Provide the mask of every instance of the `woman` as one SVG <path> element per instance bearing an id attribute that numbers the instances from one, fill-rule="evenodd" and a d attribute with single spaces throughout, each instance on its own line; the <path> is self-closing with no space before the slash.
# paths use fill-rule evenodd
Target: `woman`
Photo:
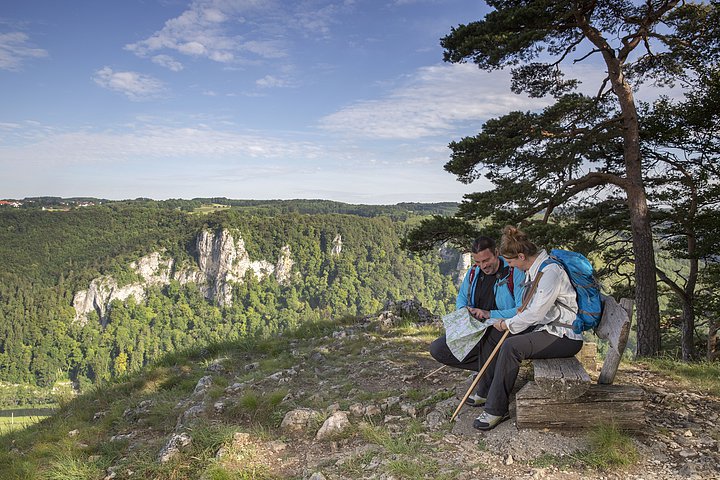
<path id="1" fill-rule="evenodd" d="M 508 417 L 509 397 L 517 377 L 522 360 L 529 359 L 571 357 L 581 350 L 583 335 L 575 333 L 569 328 L 576 316 L 577 310 L 576 294 L 568 276 L 562 267 L 556 263 L 543 263 L 550 258 L 545 250 L 540 249 L 530 241 L 525 233 L 512 226 L 505 226 L 501 241 L 500 252 L 510 266 L 525 271 L 525 295 L 532 295 L 523 302 L 524 308 L 512 317 L 495 323 L 494 327 L 500 331 L 508 330 L 513 334 L 524 333 L 507 337 L 489 369 L 492 374 L 492 381 L 483 412 L 474 422 L 473 427 L 482 430 L 490 430 Z"/>

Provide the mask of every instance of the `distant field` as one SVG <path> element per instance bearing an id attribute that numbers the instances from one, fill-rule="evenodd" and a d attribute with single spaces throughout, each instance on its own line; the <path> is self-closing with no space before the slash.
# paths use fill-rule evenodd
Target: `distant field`
<path id="1" fill-rule="evenodd" d="M 209 213 L 227 209 L 229 209 L 232 207 L 230 205 L 216 204 L 204 204 L 199 207 L 194 209 L 192 213 L 199 214 L 209 214 Z"/>
<path id="2" fill-rule="evenodd" d="M 18 409 L 0 410 L 0 434 L 3 434 L 15 430 L 21 429 L 45 419 L 55 411 L 51 408 L 24 408 L 22 409 Z"/>

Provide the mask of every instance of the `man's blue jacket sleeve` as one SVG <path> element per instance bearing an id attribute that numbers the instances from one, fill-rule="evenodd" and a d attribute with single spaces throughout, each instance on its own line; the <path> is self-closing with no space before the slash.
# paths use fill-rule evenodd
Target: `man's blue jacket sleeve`
<path id="1" fill-rule="evenodd" d="M 472 307 L 472 304 L 468 300 L 471 287 L 469 279 L 470 275 L 470 271 L 475 267 L 471 267 L 466 273 L 463 281 L 461 285 L 457 296 L 456 303 L 456 311 L 464 307 Z"/>

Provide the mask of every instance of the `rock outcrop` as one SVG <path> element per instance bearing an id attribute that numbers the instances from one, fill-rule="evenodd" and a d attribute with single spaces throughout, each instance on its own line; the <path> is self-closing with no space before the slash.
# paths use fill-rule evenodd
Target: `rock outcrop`
<path id="1" fill-rule="evenodd" d="M 251 260 L 242 237 L 238 234 L 233 235 L 229 230 L 224 229 L 219 231 L 202 230 L 196 238 L 196 265 L 179 268 L 174 258 L 165 258 L 161 252 L 154 252 L 130 264 L 131 268 L 143 281 L 121 286 L 111 276 L 105 276 L 94 279 L 90 284 L 88 289 L 76 293 L 73 300 L 73 305 L 76 311 L 76 320 L 86 323 L 89 312 L 96 311 L 104 325 L 110 304 L 114 300 L 126 301 L 132 295 L 138 302 L 144 300 L 146 287 L 152 285 L 166 285 L 174 280 L 182 284 L 195 283 L 206 298 L 211 299 L 222 305 L 230 305 L 232 301 L 232 285 L 243 281 L 247 272 L 251 271 L 259 280 L 274 274 L 279 283 L 286 285 L 292 281 L 292 270 L 294 262 L 288 245 L 284 246 L 275 265 L 267 260 Z"/>
<path id="2" fill-rule="evenodd" d="M 291 283 L 292 269 L 294 262 L 291 255 L 291 251 L 289 245 L 285 245 L 281 250 L 280 256 L 275 267 L 275 275 L 278 282 L 282 285 L 288 285 Z"/>
<path id="3" fill-rule="evenodd" d="M 97 312 L 100 319 L 104 327 L 107 317 L 107 315 L 110 304 L 113 300 L 119 300 L 123 302 L 132 296 L 139 302 L 145 300 L 145 287 L 140 284 L 131 284 L 120 287 L 112 277 L 108 276 L 103 276 L 95 279 L 91 282 L 88 290 L 80 291 L 75 294 L 73 301 L 73 305 L 76 311 L 76 319 L 84 323 L 87 321 L 87 314 L 93 311 Z"/>
<path id="4" fill-rule="evenodd" d="M 333 240 L 331 252 L 331 255 L 335 256 L 339 256 L 341 254 L 342 250 L 342 236 L 338 233 Z"/>
<path id="5" fill-rule="evenodd" d="M 472 264 L 472 258 L 470 253 L 464 253 L 459 258 L 456 270 L 457 271 L 456 284 L 458 286 L 462 283 L 465 274 Z"/>

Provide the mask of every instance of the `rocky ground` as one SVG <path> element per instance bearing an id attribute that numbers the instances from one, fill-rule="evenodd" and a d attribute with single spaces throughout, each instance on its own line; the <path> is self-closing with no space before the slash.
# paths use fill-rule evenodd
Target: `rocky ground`
<path id="1" fill-rule="evenodd" d="M 179 401 L 155 395 L 136 400 L 115 423 L 113 441 L 123 446 L 105 472 L 105 478 L 144 478 L 133 463 L 133 452 L 143 451 L 157 464 L 176 465 L 167 478 L 184 478 L 182 464 L 196 462 L 193 472 L 204 471 L 200 478 L 384 479 L 420 478 L 439 479 L 703 479 L 720 478 L 719 425 L 720 399 L 681 388 L 677 383 L 635 364 L 621 367 L 615 382 L 638 384 L 646 393 L 647 426 L 631 438 L 639 456 L 632 465 L 598 470 L 583 460 L 590 447 L 587 433 L 518 430 L 512 418 L 489 432 L 478 432 L 470 426 L 480 410 L 466 406 L 455 423 L 448 420 L 469 383 L 469 373 L 445 369 L 427 377 L 438 366 L 427 352 L 427 346 L 438 331 L 437 326 L 397 325 L 400 317 L 390 313 L 339 328 L 321 337 L 289 340 L 282 351 L 244 352 L 209 360 L 192 393 Z M 200 434 L 210 425 L 233 428 L 227 439 L 212 443 Z M 523 367 L 516 389 L 529 380 L 530 367 Z M 157 426 L 161 413 L 171 417 L 171 427 Z M 198 471 L 203 442 L 211 447 Z M 105 412 L 98 411 L 94 422 L 101 422 Z"/>

